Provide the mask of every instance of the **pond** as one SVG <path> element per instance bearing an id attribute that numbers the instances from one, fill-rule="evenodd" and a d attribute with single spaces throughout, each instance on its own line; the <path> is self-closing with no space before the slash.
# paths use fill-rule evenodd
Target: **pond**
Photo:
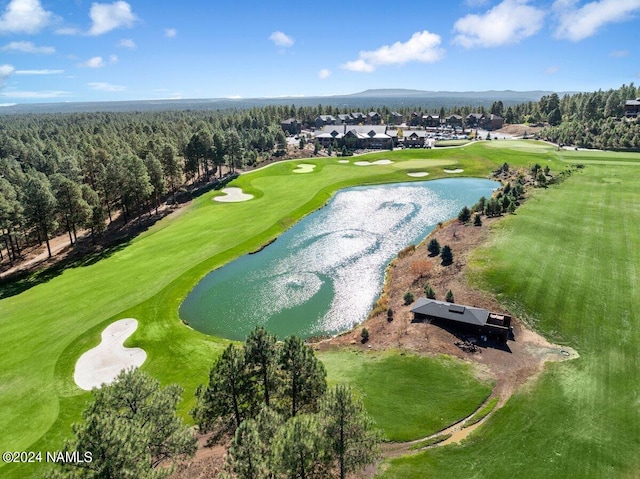
<path id="1" fill-rule="evenodd" d="M 325 207 L 307 216 L 280 236 L 276 241 L 259 252 L 241 257 L 205 276 L 186 297 L 180 308 L 180 317 L 196 330 L 223 338 L 243 340 L 255 326 L 261 325 L 281 338 L 294 334 L 304 337 L 338 333 L 349 329 L 365 319 L 383 286 L 385 268 L 400 250 L 425 238 L 437 224 L 456 216 L 464 205 L 471 206 L 482 196 L 489 197 L 500 184 L 490 180 L 462 178 L 349 188 L 338 192 Z"/>

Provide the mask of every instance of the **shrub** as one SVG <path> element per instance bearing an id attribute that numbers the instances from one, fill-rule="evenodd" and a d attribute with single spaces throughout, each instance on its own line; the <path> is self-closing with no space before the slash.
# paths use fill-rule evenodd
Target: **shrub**
<path id="1" fill-rule="evenodd" d="M 471 217 L 471 213 L 470 209 L 466 206 L 464 206 L 460 211 L 458 215 L 458 220 L 462 223 L 467 223 L 470 221 Z"/>
<path id="2" fill-rule="evenodd" d="M 394 313 L 392 309 L 390 308 L 388 309 L 387 310 L 387 321 L 389 322 L 393 321 L 394 317 Z"/>
<path id="3" fill-rule="evenodd" d="M 442 249 L 441 253 L 442 265 L 448 265 L 452 264 L 453 260 L 453 254 L 451 248 L 447 245 L 445 245 Z"/>
<path id="4" fill-rule="evenodd" d="M 410 269 L 411 273 L 419 278 L 424 277 L 428 277 L 430 273 L 433 266 L 431 262 L 427 260 L 416 260 L 412 262 Z"/>
<path id="5" fill-rule="evenodd" d="M 367 329 L 365 328 L 363 328 L 361 332 L 361 341 L 363 344 L 367 342 L 369 339 L 369 333 Z"/>
<path id="6" fill-rule="evenodd" d="M 424 290 L 425 294 L 428 299 L 436 299 L 435 291 L 433 289 L 429 284 L 426 284 L 424 288 Z"/>
<path id="7" fill-rule="evenodd" d="M 404 295 L 404 304 L 407 305 L 408 305 L 414 302 L 414 296 L 412 292 L 406 292 Z"/>
<path id="8" fill-rule="evenodd" d="M 415 251 L 416 245 L 412 244 L 401 250 L 398 254 L 398 258 L 403 258 L 411 254 Z"/>
<path id="9" fill-rule="evenodd" d="M 476 214 L 474 217 L 474 226 L 482 226 L 482 222 L 481 217 L 479 214 Z"/>
<path id="10" fill-rule="evenodd" d="M 455 303 L 455 301 L 453 293 L 451 290 L 448 290 L 448 291 L 445 298 L 446 302 L 451 303 Z"/>
<path id="11" fill-rule="evenodd" d="M 430 256 L 434 257 L 439 255 L 440 253 L 440 245 L 436 238 L 434 238 L 430 240 L 430 241 L 427 248 L 430 254 Z"/>

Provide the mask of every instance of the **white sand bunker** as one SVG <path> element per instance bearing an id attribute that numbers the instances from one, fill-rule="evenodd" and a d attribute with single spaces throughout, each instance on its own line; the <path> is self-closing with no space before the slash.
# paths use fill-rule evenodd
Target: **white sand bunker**
<path id="1" fill-rule="evenodd" d="M 338 163 L 346 164 L 351 162 L 348 160 L 338 160 Z"/>
<path id="2" fill-rule="evenodd" d="M 298 164 L 295 170 L 293 170 L 293 173 L 311 173 L 314 169 L 317 166 L 313 164 Z"/>
<path id="3" fill-rule="evenodd" d="M 429 173 L 427 172 L 410 172 L 406 174 L 411 177 L 425 177 L 429 175 Z"/>
<path id="4" fill-rule="evenodd" d="M 459 168 L 457 169 L 444 169 L 442 170 L 446 173 L 453 174 L 457 173 L 461 173 L 465 170 Z"/>
<path id="5" fill-rule="evenodd" d="M 386 165 L 394 163 L 392 161 L 387 159 L 382 159 L 384 160 L 378 160 L 373 162 L 365 161 L 358 161 L 353 164 L 360 166 L 381 165 Z"/>
<path id="6" fill-rule="evenodd" d="M 237 187 L 230 187 L 220 190 L 226 195 L 222 196 L 217 196 L 213 198 L 214 201 L 223 202 L 240 202 L 247 201 L 253 198 L 253 195 L 249 194 L 243 193 L 242 189 Z"/>
<path id="7" fill-rule="evenodd" d="M 74 374 L 74 381 L 81 389 L 90 390 L 95 387 L 99 387 L 104 383 L 111 383 L 123 369 L 141 366 L 146 359 L 146 352 L 140 348 L 125 348 L 122 343 L 137 329 L 138 323 L 136 319 L 130 318 L 119 320 L 111 324 L 103 330 L 101 343 L 83 354 L 77 361 Z"/>

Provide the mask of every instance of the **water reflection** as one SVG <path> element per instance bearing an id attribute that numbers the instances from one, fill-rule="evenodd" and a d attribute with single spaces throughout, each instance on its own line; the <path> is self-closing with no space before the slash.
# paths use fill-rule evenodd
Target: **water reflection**
<path id="1" fill-rule="evenodd" d="M 181 306 L 180 315 L 195 328 L 204 332 L 233 339 L 243 339 L 255 325 L 263 325 L 281 337 L 294 333 L 304 337 L 313 335 L 338 332 L 349 328 L 366 317 L 383 284 L 385 267 L 398 251 L 410 244 L 420 240 L 439 222 L 455 216 L 462 206 L 475 203 L 480 196 L 489 196 L 497 184 L 489 180 L 448 179 L 421 183 L 352 188 L 337 193 L 327 206 L 304 219 L 259 253 L 243 257 L 211 273 L 200 282 Z"/>

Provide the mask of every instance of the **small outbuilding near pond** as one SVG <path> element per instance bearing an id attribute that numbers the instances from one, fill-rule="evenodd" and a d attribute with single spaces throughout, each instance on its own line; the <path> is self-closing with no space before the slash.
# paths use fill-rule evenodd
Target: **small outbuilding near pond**
<path id="1" fill-rule="evenodd" d="M 493 313 L 485 309 L 445 302 L 424 298 L 419 298 L 411 310 L 414 316 L 414 321 L 427 321 L 447 327 L 473 332 L 479 335 L 492 336 L 506 343 L 511 333 L 511 316 L 499 313 Z"/>

